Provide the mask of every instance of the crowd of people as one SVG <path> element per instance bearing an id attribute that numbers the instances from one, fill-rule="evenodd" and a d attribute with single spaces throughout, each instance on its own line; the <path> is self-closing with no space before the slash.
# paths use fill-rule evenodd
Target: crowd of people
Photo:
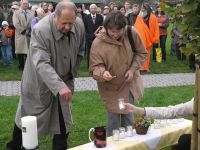
<path id="1" fill-rule="evenodd" d="M 39 5 L 34 5 L 30 7 L 28 0 L 21 0 L 20 3 L 14 1 L 6 19 L 0 9 L 0 23 L 1 27 L 0 34 L 0 58 L 5 66 L 9 66 L 13 64 L 13 58 L 18 58 L 19 69 L 23 71 L 20 100 L 17 110 L 13 132 L 12 140 L 7 145 L 7 149 L 12 150 L 17 150 L 21 149 L 22 143 L 21 118 L 24 116 L 31 115 L 37 116 L 38 128 L 38 136 L 50 134 L 54 134 L 52 146 L 54 150 L 62 150 L 67 149 L 67 140 L 69 133 L 69 129 L 73 121 L 71 112 L 72 106 L 72 97 L 74 90 L 74 78 L 75 78 L 85 51 L 87 56 L 88 68 L 90 74 L 97 82 L 100 96 L 107 112 L 107 132 L 108 136 L 112 135 L 112 131 L 122 126 L 133 125 L 133 111 L 131 105 L 128 111 L 119 109 L 118 104 L 118 99 L 123 97 L 126 103 L 133 103 L 134 100 L 140 100 L 143 95 L 144 89 L 139 71 L 150 72 L 151 53 L 153 53 L 152 61 L 156 61 L 157 49 L 161 47 L 162 57 L 162 62 L 167 61 L 166 48 L 167 30 L 170 20 L 168 16 L 159 5 L 155 11 L 148 3 L 138 4 L 132 4 L 128 1 L 124 2 L 124 6 L 118 6 L 113 2 L 110 3 L 101 10 L 96 4 L 91 4 L 88 11 L 83 4 L 77 6 L 69 0 L 64 0 L 60 2 L 55 6 L 51 3 L 44 2 Z M 179 50 L 180 46 L 179 40 L 182 36 L 178 29 L 177 25 L 174 25 L 172 32 L 172 44 L 171 55 L 181 56 L 181 61 L 184 56 Z"/>
<path id="2" fill-rule="evenodd" d="M 161 54 L 162 62 L 166 62 L 167 58 L 166 51 L 166 43 L 167 37 L 170 33 L 171 40 L 170 55 L 173 56 L 177 56 L 177 59 L 182 61 L 186 59 L 186 56 L 181 52 L 180 47 L 185 47 L 188 39 L 183 40 L 182 32 L 175 22 L 173 22 L 173 27 L 171 31 L 167 31 L 170 21 L 170 17 L 158 4 L 157 8 L 153 7 L 147 3 L 144 3 L 141 7 L 139 4 L 126 1 L 123 6 L 119 6 L 113 2 L 111 2 L 107 5 L 102 8 L 102 9 L 95 4 L 90 5 L 87 10 L 85 4 L 77 5 L 77 16 L 83 20 L 85 26 L 86 36 L 85 56 L 87 57 L 88 67 L 89 68 L 90 53 L 91 45 L 95 37 L 95 32 L 98 28 L 98 27 L 102 26 L 107 14 L 112 11 L 120 10 L 123 15 L 125 15 L 128 25 L 133 26 L 137 29 L 139 33 L 142 38 L 146 48 L 148 52 L 148 55 L 143 66 L 140 69 L 140 71 L 149 72 L 151 71 L 150 66 L 150 61 L 156 61 L 157 49 L 161 49 Z M 3 12 L 0 8 L 0 30 L 2 33 L 4 29 L 2 25 L 2 21 L 7 21 L 10 28 L 14 29 L 16 34 L 9 38 L 6 43 L 1 43 L 0 45 L 11 45 L 6 51 L 12 51 L 12 56 L 9 56 L 9 52 L 5 54 L 5 50 L 0 50 L 0 59 L 6 67 L 13 64 L 11 63 L 8 64 L 6 60 L 10 59 L 17 58 L 19 62 L 19 69 L 23 70 L 25 65 L 26 57 L 28 51 L 30 36 L 31 31 L 33 27 L 40 19 L 49 14 L 53 12 L 55 8 L 55 4 L 51 3 L 42 2 L 41 4 L 29 6 L 29 4 L 24 4 L 17 2 L 13 2 L 8 14 L 7 20 L 3 14 Z M 189 67 L 194 70 L 194 55 L 190 55 L 189 60 Z M 19 13 L 13 13 L 17 11 Z"/>

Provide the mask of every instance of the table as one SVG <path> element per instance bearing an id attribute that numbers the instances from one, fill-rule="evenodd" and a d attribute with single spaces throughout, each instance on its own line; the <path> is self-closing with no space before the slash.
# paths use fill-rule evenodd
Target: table
<path id="1" fill-rule="evenodd" d="M 114 141 L 113 142 L 112 137 L 108 137 L 107 140 L 107 146 L 104 148 L 96 148 L 92 142 L 85 144 L 69 149 L 70 150 L 156 150 L 161 149 L 165 147 L 177 144 L 179 137 L 183 134 L 187 134 L 191 133 L 192 129 L 192 121 L 184 119 L 182 122 L 178 122 L 175 124 L 171 124 L 165 127 L 161 127 L 160 129 L 155 129 L 151 126 L 146 135 L 137 135 L 135 132 L 135 128 L 133 131 L 134 133 L 132 137 L 127 137 L 118 141 Z"/>

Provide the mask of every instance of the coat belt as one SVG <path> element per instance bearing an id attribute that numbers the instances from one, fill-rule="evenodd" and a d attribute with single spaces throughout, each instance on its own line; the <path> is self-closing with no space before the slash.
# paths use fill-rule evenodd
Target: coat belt
<path id="1" fill-rule="evenodd" d="M 61 79 L 65 82 L 67 82 L 69 80 L 73 80 L 74 79 L 71 73 L 68 74 L 64 76 L 61 76 Z"/>

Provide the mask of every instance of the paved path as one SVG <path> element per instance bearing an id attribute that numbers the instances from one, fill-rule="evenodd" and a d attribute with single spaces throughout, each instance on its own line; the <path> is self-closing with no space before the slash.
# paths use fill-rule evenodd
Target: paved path
<path id="1" fill-rule="evenodd" d="M 193 73 L 179 73 L 177 74 L 150 74 L 142 75 L 142 77 L 144 84 L 145 88 L 156 87 L 176 86 L 187 85 L 193 85 L 195 80 L 195 74 Z M 20 95 L 20 81 L 0 81 L 0 96 L 13 96 Z M 83 78 L 76 78 L 75 81 L 75 91 L 82 91 L 93 90 L 97 90 L 97 88 L 96 81 L 94 80 L 90 77 L 85 77 Z"/>

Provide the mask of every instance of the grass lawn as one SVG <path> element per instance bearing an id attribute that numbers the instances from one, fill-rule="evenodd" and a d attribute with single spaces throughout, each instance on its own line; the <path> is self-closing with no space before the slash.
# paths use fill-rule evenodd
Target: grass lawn
<path id="1" fill-rule="evenodd" d="M 106 125 L 106 112 L 102 105 L 97 91 L 89 91 L 87 92 L 75 92 L 73 99 L 73 117 L 74 123 L 70 131 L 69 141 L 69 147 L 72 147 L 89 142 L 88 137 L 88 130 L 92 127 L 94 127 L 102 125 Z M 145 94 L 142 100 L 138 106 L 164 106 L 177 104 L 191 99 L 193 96 L 194 86 L 181 86 L 179 87 L 152 88 L 145 89 Z M 0 146 L 1 144 L 0 150 L 5 150 L 5 145 L 11 138 L 12 131 L 14 120 L 16 110 L 18 102 L 19 97 L 10 97 L 0 96 Z M 48 137 L 43 137 L 39 139 L 40 150 L 47 150 L 51 149 L 51 136 L 46 136 Z M 169 150 L 169 148 L 166 148 L 162 150 Z"/>

